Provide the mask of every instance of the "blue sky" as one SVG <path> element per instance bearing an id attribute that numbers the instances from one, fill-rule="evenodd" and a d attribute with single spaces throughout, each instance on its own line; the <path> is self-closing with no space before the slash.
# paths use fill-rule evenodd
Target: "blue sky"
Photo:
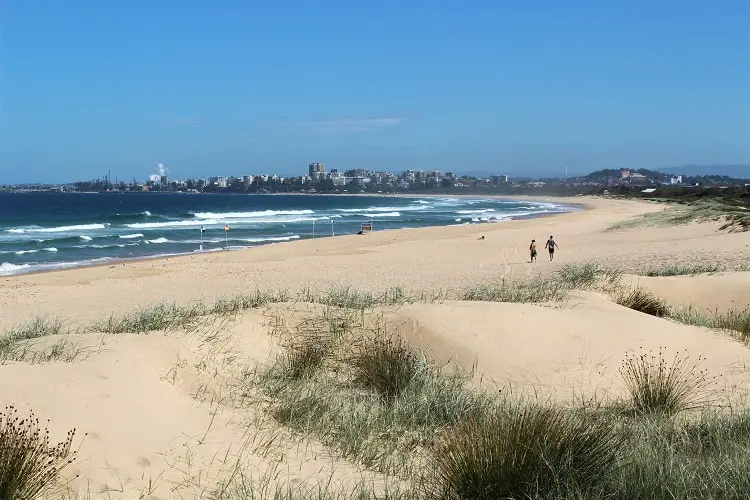
<path id="1" fill-rule="evenodd" d="M 168 165 L 172 177 L 261 173 L 302 174 L 310 161 L 325 162 L 329 168 L 431 169 L 522 174 L 589 171 L 600 168 L 669 166 L 685 164 L 750 164 L 750 3 L 745 0 L 471 1 L 276 1 L 272 2 L 184 0 L 3 0 L 0 4 L 0 182 L 67 181 L 99 177 L 109 169 L 120 179 L 145 178 L 160 161 Z"/>

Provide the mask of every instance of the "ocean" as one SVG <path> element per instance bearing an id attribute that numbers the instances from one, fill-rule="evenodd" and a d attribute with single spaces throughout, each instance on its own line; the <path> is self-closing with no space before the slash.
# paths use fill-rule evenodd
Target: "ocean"
<path id="1" fill-rule="evenodd" d="M 373 231 L 416 227 L 490 223 L 571 210 L 570 206 L 549 203 L 480 198 L 418 197 L 295 195 L 247 195 L 160 193 L 41 193 L 0 193 L 0 275 L 5 275 L 81 266 L 120 260 L 237 249 L 309 238 L 358 233 L 364 224 L 371 224 Z"/>

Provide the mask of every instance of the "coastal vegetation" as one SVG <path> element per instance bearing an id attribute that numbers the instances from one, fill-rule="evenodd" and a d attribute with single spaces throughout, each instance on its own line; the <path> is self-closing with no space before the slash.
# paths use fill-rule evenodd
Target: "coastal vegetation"
<path id="1" fill-rule="evenodd" d="M 159 304 L 78 326 L 57 319 L 41 317 L 0 334 L 0 349 L 6 361 L 29 361 L 12 353 L 32 351 L 34 341 L 90 333 L 111 335 L 165 332 L 189 335 L 221 330 L 228 320 L 254 310 L 270 311 L 265 326 L 280 348 L 266 363 L 245 365 L 231 376 L 232 408 L 257 416 L 247 419 L 248 433 L 262 433 L 253 426 L 266 421 L 274 423 L 272 434 L 258 438 L 265 447 L 277 446 L 282 437 L 300 446 L 318 442 L 333 456 L 355 465 L 369 477 L 349 486 L 330 481 L 284 483 L 277 475 L 259 476 L 241 462 L 210 490 L 214 499 L 276 498 L 281 499 L 387 498 L 458 499 L 516 498 L 521 499 L 744 498 L 750 483 L 750 411 L 726 402 L 716 375 L 703 368 L 705 359 L 663 349 L 657 352 L 623 353 L 619 372 L 625 395 L 597 400 L 553 401 L 540 396 L 501 391 L 477 383 L 475 374 L 452 362 L 439 363 L 390 329 L 379 310 L 412 304 L 457 301 L 496 301 L 560 306 L 577 291 L 601 293 L 620 305 L 669 320 L 725 331 L 745 342 L 750 334 L 750 310 L 704 312 L 672 306 L 644 289 L 623 287 L 620 273 L 595 263 L 562 266 L 556 273 L 530 280 L 508 279 L 461 289 L 426 293 L 393 288 L 377 292 L 348 288 L 273 292 L 261 291 L 190 304 Z M 0 422 L 0 477 L 5 483 L 41 494 L 64 481 L 62 471 L 77 459 L 71 448 L 74 430 L 61 445 L 51 446 L 48 435 L 11 410 Z M 312 304 L 303 317 L 288 324 L 283 315 L 297 304 Z M 36 449 L 34 457 L 46 457 L 33 473 L 15 464 L 34 464 L 20 455 Z M 0 489 L 0 498 L 38 498 L 30 493 L 16 494 Z M 663 275 L 693 274 L 694 268 L 672 272 Z"/>
<path id="2" fill-rule="evenodd" d="M 25 413 L 12 406 L 7 406 L 0 414 L 0 498 L 10 500 L 35 500 L 50 492 L 57 485 L 63 471 L 75 460 L 77 451 L 71 449 L 76 430 L 70 430 L 62 442 L 54 444 L 50 441 L 49 430 L 41 427 L 39 420 L 33 412 Z"/>
<path id="3" fill-rule="evenodd" d="M 750 230 L 750 198 L 745 200 L 723 197 L 717 197 L 709 200 L 685 201 L 680 200 L 681 203 L 666 208 L 662 211 L 648 213 L 634 218 L 619 222 L 610 227 L 611 231 L 647 226 L 661 227 L 665 226 L 709 222 L 716 222 L 721 224 L 719 229 L 731 232 L 742 232 Z"/>
<path id="4" fill-rule="evenodd" d="M 649 268 L 644 274 L 650 277 L 679 276 L 705 274 L 714 274 L 726 270 L 721 266 L 714 263 L 697 263 L 699 264 L 685 265 L 669 265 L 661 267 L 657 267 Z"/>
<path id="5" fill-rule="evenodd" d="M 681 351 L 670 357 L 666 351 L 625 356 L 620 372 L 629 394 L 627 399 L 566 406 L 535 398 L 490 393 L 471 386 L 468 374 L 433 365 L 424 354 L 366 326 L 353 316 L 342 332 L 340 321 L 317 321 L 322 330 L 312 337 L 309 330 L 288 332 L 290 350 L 309 343 L 328 346 L 316 356 L 301 358 L 306 369 L 290 368 L 288 353 L 282 353 L 268 368 L 249 372 L 245 380 L 248 401 L 260 401 L 274 420 L 294 432 L 298 439 L 320 441 L 345 458 L 398 480 L 387 492 L 361 492 L 355 498 L 489 499 L 493 498 L 582 499 L 607 498 L 742 498 L 750 477 L 742 463 L 750 457 L 749 437 L 741 434 L 750 428 L 750 418 L 745 410 L 718 412 L 720 394 L 713 376 L 701 368 L 702 358 L 692 359 Z M 222 488 L 228 498 L 244 498 L 264 485 L 245 480 Z M 283 495 L 273 498 L 339 498 L 332 492 L 319 496 Z M 336 332 L 325 331 L 325 325 L 338 325 Z"/>

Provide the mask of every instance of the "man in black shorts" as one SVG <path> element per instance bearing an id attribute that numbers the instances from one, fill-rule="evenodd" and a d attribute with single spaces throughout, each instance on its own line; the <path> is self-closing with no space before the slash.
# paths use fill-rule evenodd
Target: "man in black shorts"
<path id="1" fill-rule="evenodd" d="M 557 244 L 554 240 L 552 234 L 547 241 L 545 245 L 545 249 L 548 249 L 550 258 L 550 261 L 552 261 L 554 257 L 554 252 L 556 247 L 559 248 Z"/>

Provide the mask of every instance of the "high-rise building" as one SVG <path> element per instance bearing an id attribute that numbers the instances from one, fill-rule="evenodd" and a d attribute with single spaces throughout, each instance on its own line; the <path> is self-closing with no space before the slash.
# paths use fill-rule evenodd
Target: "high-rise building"
<path id="1" fill-rule="evenodd" d="M 317 177 L 325 172 L 325 165 L 322 163 L 310 163 L 309 166 L 309 176 L 314 178 Z"/>

